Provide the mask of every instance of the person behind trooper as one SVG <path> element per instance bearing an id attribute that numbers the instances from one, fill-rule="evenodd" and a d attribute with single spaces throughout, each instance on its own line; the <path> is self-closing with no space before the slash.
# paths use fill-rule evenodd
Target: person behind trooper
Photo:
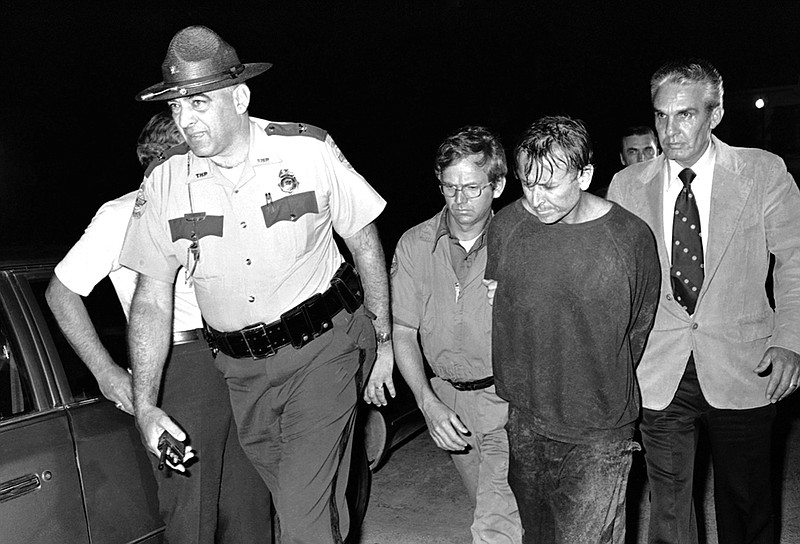
<path id="1" fill-rule="evenodd" d="M 394 348 L 397 365 L 413 392 L 436 445 L 450 453 L 474 506 L 471 530 L 473 543 L 520 543 L 521 527 L 516 502 L 507 480 L 508 460 L 508 440 L 505 428 L 509 405 L 495 393 L 491 361 L 491 309 L 482 280 L 486 261 L 486 231 L 492 215 L 491 204 L 504 190 L 507 168 L 504 150 L 498 138 L 484 127 L 467 126 L 448 136 L 439 147 L 435 159 L 435 171 L 446 206 L 432 218 L 410 229 L 401 237 L 393 258 L 391 275 Z M 425 373 L 418 335 L 425 355 L 436 375 L 429 381 Z"/>
<path id="2" fill-rule="evenodd" d="M 152 460 L 158 486 L 159 508 L 166 525 L 165 538 L 170 544 L 271 543 L 271 520 L 262 513 L 270 508 L 269 493 L 239 445 L 223 378 L 215 368 L 206 344 L 199 333 L 202 323 L 192 287 L 179 276 L 174 293 L 173 341 L 170 356 L 165 368 L 160 406 L 171 413 L 189 438 L 193 449 L 200 452 L 200 458 L 185 475 L 157 469 L 157 459 Z M 127 318 L 136 282 L 136 273 L 121 266 L 118 259 L 137 193 L 133 191 L 105 204 L 99 209 L 81 238 L 58 264 L 46 292 L 46 299 L 64 335 L 93 374 L 104 396 L 125 412 L 133 414 L 132 376 L 114 361 L 100 339 L 82 301 L 103 278 L 109 276 Z M 184 141 L 168 112 L 162 111 L 152 117 L 142 130 L 137 147 L 137 154 L 143 167 L 163 158 L 168 149 Z"/>
<path id="3" fill-rule="evenodd" d="M 235 49 L 207 27 L 193 26 L 179 31 L 170 42 L 162 67 L 163 81 L 139 93 L 139 101 L 166 101 L 187 144 L 153 169 L 141 185 L 120 261 L 140 274 L 133 301 L 129 338 L 133 367 L 135 412 L 145 444 L 154 453 L 159 435 L 165 430 L 183 440 L 184 434 L 167 413 L 155 406 L 160 373 L 167 352 L 172 283 L 181 264 L 193 282 L 217 365 L 225 377 L 242 447 L 272 492 L 283 544 L 341 542 L 348 533 L 349 519 L 345 498 L 357 400 L 362 391 L 369 403 L 386 404 L 384 386 L 393 396 L 391 332 L 386 266 L 374 221 L 386 203 L 349 164 L 326 131 L 302 123 L 275 123 L 249 116 L 250 89 L 245 82 L 271 68 L 269 63 L 241 64 Z M 355 267 L 345 264 L 333 237 L 335 229 L 354 257 Z"/>
<path id="4" fill-rule="evenodd" d="M 800 192 L 781 158 L 763 150 L 728 146 L 711 133 L 723 119 L 723 80 L 717 69 L 705 59 L 689 59 L 665 63 L 651 76 L 650 91 L 656 126 L 663 154 L 655 160 L 625 168 L 612 179 L 608 196 L 646 221 L 655 234 L 661 258 L 661 293 L 656 321 L 637 373 L 644 407 L 640 425 L 651 492 L 650 543 L 697 543 L 698 531 L 692 496 L 698 432 L 706 431 L 712 457 L 718 542 L 727 544 L 775 542 L 770 461 L 775 404 L 797 391 L 800 375 Z M 774 259 L 774 311 L 765 288 L 771 255 Z"/>
<path id="5" fill-rule="evenodd" d="M 522 181 L 523 197 L 499 211 L 489 226 L 486 279 L 493 302 L 492 357 L 498 395 L 509 401 L 509 481 L 520 508 L 525 543 L 623 543 L 625 536 L 625 491 L 633 453 L 639 446 L 632 440 L 639 409 L 635 372 L 654 318 L 658 295 L 658 258 L 652 234 L 645 223 L 619 206 L 586 192 L 593 175 L 591 140 L 584 124 L 565 115 L 540 118 L 526 130 L 514 153 L 517 177 Z"/>

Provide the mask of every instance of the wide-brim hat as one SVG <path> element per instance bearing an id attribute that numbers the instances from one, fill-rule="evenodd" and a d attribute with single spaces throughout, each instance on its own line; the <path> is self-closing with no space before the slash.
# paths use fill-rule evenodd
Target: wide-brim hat
<path id="1" fill-rule="evenodd" d="M 172 39 L 162 66 L 163 81 L 144 90 L 137 94 L 136 99 L 142 101 L 171 100 L 236 85 L 264 72 L 271 67 L 272 63 L 241 63 L 234 48 L 208 27 L 200 26 L 192 26 L 179 31 Z"/>

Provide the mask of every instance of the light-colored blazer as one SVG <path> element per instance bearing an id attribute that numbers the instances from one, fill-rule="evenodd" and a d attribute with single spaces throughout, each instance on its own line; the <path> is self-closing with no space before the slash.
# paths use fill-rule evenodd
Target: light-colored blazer
<path id="1" fill-rule="evenodd" d="M 694 314 L 690 317 L 673 296 L 670 278 L 670 263 L 666 251 L 662 216 L 663 183 L 666 160 L 663 154 L 655 159 L 628 167 L 614 176 L 607 197 L 642 218 L 653 231 L 657 242 L 662 273 L 661 292 L 654 326 L 637 372 L 645 408 L 660 410 L 668 406 L 675 394 L 690 354 L 694 353 L 699 383 L 708 402 L 715 408 L 743 409 L 768 405 L 765 394 L 768 378 L 752 372 L 769 346 L 778 346 L 800 353 L 800 191 L 780 158 L 763 150 L 731 147 L 712 136 L 716 149 L 705 262 L 705 276 Z M 774 287 L 776 310 L 771 310 L 765 289 L 770 253 L 775 256 Z"/>

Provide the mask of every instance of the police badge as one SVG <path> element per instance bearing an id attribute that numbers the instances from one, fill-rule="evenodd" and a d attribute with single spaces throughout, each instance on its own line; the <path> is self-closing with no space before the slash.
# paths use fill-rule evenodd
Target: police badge
<path id="1" fill-rule="evenodd" d="M 283 192 L 287 193 L 291 193 L 297 189 L 299 185 L 298 181 L 292 172 L 288 169 L 281 169 L 279 173 L 280 180 L 279 187 Z"/>

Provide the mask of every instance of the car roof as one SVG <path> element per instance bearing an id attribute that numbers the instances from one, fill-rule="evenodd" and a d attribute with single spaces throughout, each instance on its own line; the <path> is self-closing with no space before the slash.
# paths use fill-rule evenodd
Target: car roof
<path id="1" fill-rule="evenodd" d="M 52 268 L 56 263 L 60 261 L 70 248 L 61 246 L 38 246 L 0 246 L 0 270 L 7 271 L 34 270 Z"/>

